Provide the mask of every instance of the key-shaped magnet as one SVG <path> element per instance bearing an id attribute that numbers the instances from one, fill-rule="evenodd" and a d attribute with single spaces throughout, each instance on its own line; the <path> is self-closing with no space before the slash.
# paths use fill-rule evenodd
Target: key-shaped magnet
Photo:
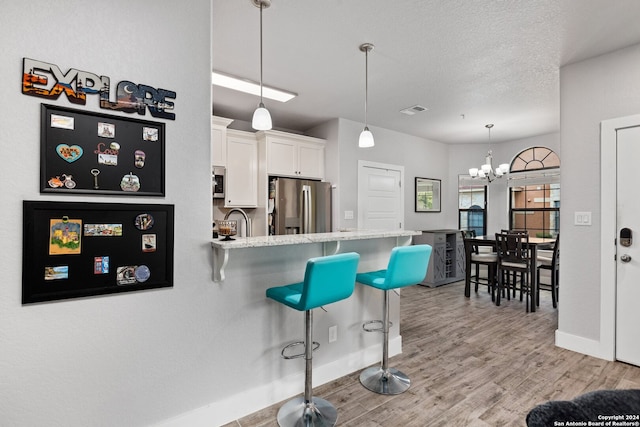
<path id="1" fill-rule="evenodd" d="M 90 171 L 93 176 L 94 176 L 94 189 L 99 189 L 98 180 L 98 176 L 100 173 L 101 172 L 97 169 L 93 169 Z"/>

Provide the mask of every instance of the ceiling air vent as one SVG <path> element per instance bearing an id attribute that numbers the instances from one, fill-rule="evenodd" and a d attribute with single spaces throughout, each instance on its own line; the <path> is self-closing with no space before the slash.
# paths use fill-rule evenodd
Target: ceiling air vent
<path id="1" fill-rule="evenodd" d="M 427 108 L 423 106 L 419 105 L 414 105 L 414 106 L 406 108 L 402 110 L 400 110 L 401 113 L 407 115 L 414 115 L 417 113 L 423 112 L 427 110 Z"/>

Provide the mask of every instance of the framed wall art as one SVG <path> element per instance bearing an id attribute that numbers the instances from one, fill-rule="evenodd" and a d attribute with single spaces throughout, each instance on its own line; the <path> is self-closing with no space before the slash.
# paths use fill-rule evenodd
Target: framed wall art
<path id="1" fill-rule="evenodd" d="M 134 291 L 173 286 L 174 205 L 153 204 L 123 204 L 23 201 L 23 263 L 22 304 Z"/>
<path id="2" fill-rule="evenodd" d="M 441 180 L 437 179 L 415 177 L 415 212 L 441 212 Z"/>
<path id="3" fill-rule="evenodd" d="M 155 196 L 165 196 L 165 124 L 161 123 L 107 115 L 42 104 L 41 111 L 41 165 L 40 188 L 41 193 L 54 193 L 67 194 L 80 193 Z"/>

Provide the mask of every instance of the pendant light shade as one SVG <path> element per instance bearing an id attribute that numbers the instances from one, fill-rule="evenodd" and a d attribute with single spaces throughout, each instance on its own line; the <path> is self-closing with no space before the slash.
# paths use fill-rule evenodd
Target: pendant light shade
<path id="1" fill-rule="evenodd" d="M 256 130 L 268 130 L 272 129 L 272 120 L 269 111 L 265 108 L 263 103 L 261 102 L 258 107 L 254 112 L 252 122 L 252 128 Z"/>
<path id="2" fill-rule="evenodd" d="M 368 119 L 367 115 L 368 99 L 368 54 L 374 47 L 374 45 L 370 43 L 365 43 L 359 46 L 360 51 L 365 52 L 365 126 L 359 137 L 359 142 L 358 146 L 361 148 L 365 148 L 372 147 L 375 145 L 374 139 L 372 134 L 368 127 Z"/>
<path id="3" fill-rule="evenodd" d="M 264 105 L 263 100 L 263 42 L 262 38 L 263 34 L 262 25 L 262 12 L 264 8 L 268 8 L 271 4 L 271 0 L 250 0 L 255 6 L 260 8 L 260 102 L 253 115 L 252 126 L 255 130 L 268 130 L 272 129 L 272 120 L 269 112 Z"/>
<path id="4" fill-rule="evenodd" d="M 372 147 L 375 145 L 373 135 L 366 125 L 364 129 L 361 133 L 359 139 L 359 147 L 361 148 L 365 148 Z"/>

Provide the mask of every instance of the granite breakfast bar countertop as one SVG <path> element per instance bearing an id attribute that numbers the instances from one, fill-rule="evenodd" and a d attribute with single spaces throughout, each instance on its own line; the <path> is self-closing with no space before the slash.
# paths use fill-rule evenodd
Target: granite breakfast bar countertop
<path id="1" fill-rule="evenodd" d="M 214 281 L 224 281 L 225 277 L 224 271 L 229 259 L 229 250 L 236 249 L 270 247 L 319 243 L 323 244 L 323 251 L 326 256 L 340 252 L 340 241 L 391 238 L 395 237 L 399 246 L 411 244 L 412 236 L 422 234 L 422 231 L 404 230 L 398 230 L 364 230 L 342 231 L 323 233 L 301 234 L 269 236 L 239 237 L 234 240 L 215 240 L 211 243 L 214 253 Z"/>

